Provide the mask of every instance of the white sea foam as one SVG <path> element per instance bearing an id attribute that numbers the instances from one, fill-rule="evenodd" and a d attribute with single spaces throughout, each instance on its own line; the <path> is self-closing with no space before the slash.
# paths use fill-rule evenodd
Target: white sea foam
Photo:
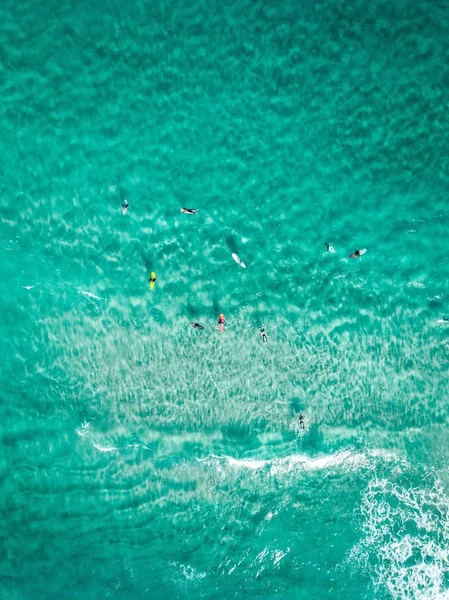
<path id="1" fill-rule="evenodd" d="M 249 460 L 241 459 L 227 458 L 228 464 L 230 465 L 234 465 L 251 469 L 259 469 L 263 467 L 271 461 L 259 460 Z"/>
<path id="2" fill-rule="evenodd" d="M 79 428 L 75 430 L 76 434 L 80 436 L 80 437 L 84 437 L 88 436 L 89 428 L 90 427 L 89 423 L 85 422 L 83 422 L 82 426 Z"/>
<path id="3" fill-rule="evenodd" d="M 175 579 L 179 579 L 184 580 L 191 582 L 197 581 L 203 579 L 207 576 L 207 573 L 199 571 L 190 565 L 177 562 L 171 562 L 170 564 L 176 571 L 176 575 Z"/>
<path id="4" fill-rule="evenodd" d="M 420 289 L 425 287 L 425 286 L 422 282 L 416 281 L 412 281 L 408 283 L 408 287 L 409 286 L 417 288 L 421 288 Z"/>
<path id="5" fill-rule="evenodd" d="M 98 450 L 104 453 L 113 452 L 119 450 L 117 447 L 111 446 L 104 446 L 100 444 L 93 442 L 92 442 L 94 447 Z"/>
<path id="6" fill-rule="evenodd" d="M 275 550 L 274 553 L 274 559 L 273 564 L 275 565 L 279 563 L 290 551 L 290 550 L 289 546 L 284 553 L 282 550 Z"/>
<path id="7" fill-rule="evenodd" d="M 101 298 L 95 294 L 81 289 L 79 289 L 78 292 L 83 295 L 87 297 L 90 297 L 99 300 L 101 300 Z"/>
<path id="8" fill-rule="evenodd" d="M 449 596 L 445 581 L 449 571 L 449 505 L 443 489 L 438 486 L 431 490 L 396 486 L 385 480 L 375 480 L 368 486 L 362 502 L 361 509 L 363 537 L 350 554 L 349 561 L 371 575 L 375 588 L 387 590 L 392 600 L 447 600 Z"/>
<path id="9" fill-rule="evenodd" d="M 352 468 L 363 468 L 375 463 L 379 459 L 386 461 L 391 461 L 397 463 L 398 459 L 397 454 L 383 450 L 373 450 L 365 453 L 361 452 L 354 452 L 350 450 L 344 450 L 320 457 L 312 458 L 305 454 L 298 454 L 292 455 L 282 458 L 275 458 L 263 460 L 251 459 L 245 458 L 239 459 L 227 456 L 212 456 L 197 460 L 203 462 L 213 463 L 221 468 L 225 464 L 236 469 L 245 469 L 258 470 L 267 467 L 271 469 L 272 474 L 280 475 L 298 469 L 302 469 L 312 471 L 342 466 L 349 466 Z"/>

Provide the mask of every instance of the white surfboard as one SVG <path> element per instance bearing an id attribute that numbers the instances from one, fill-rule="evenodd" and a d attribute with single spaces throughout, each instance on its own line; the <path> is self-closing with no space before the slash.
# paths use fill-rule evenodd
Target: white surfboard
<path id="1" fill-rule="evenodd" d="M 329 249 L 328 247 L 329 252 L 333 253 L 337 252 L 336 251 L 332 245 L 329 245 Z"/>
<path id="2" fill-rule="evenodd" d="M 239 264 L 239 266 L 245 269 L 246 268 L 246 264 L 242 261 L 236 253 L 232 253 L 232 257 L 237 264 Z"/>

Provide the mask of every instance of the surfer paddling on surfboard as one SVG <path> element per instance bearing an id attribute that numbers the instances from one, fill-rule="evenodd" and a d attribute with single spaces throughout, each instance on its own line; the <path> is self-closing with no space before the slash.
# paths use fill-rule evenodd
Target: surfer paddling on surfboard
<path id="1" fill-rule="evenodd" d="M 363 249 L 361 250 L 355 250 L 353 254 L 350 255 L 350 258 L 359 258 L 364 254 L 366 253 L 367 249 Z"/>
<path id="2" fill-rule="evenodd" d="M 122 205 L 122 214 L 125 215 L 126 215 L 129 205 L 127 202 L 127 200 L 125 199 L 123 204 Z"/>
<path id="3" fill-rule="evenodd" d="M 155 286 L 157 279 L 155 272 L 151 272 L 150 278 L 149 279 L 150 289 L 153 290 Z"/>
<path id="4" fill-rule="evenodd" d="M 326 248 L 327 252 L 335 253 L 335 250 L 331 244 L 327 243 L 325 243 Z"/>
<path id="5" fill-rule="evenodd" d="M 224 330 L 225 317 L 224 314 L 220 314 L 218 318 L 218 331 L 223 332 Z"/>
<path id="6" fill-rule="evenodd" d="M 196 322 L 190 322 L 190 324 L 194 329 L 203 330 L 204 328 L 203 326 Z"/>
<path id="7" fill-rule="evenodd" d="M 189 214 L 193 215 L 198 214 L 198 210 L 196 209 L 182 208 L 181 211 L 181 213 L 185 214 Z"/>

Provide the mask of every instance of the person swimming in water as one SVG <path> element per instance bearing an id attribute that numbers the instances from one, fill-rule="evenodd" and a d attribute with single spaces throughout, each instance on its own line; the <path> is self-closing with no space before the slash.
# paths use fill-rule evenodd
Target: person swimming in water
<path id="1" fill-rule="evenodd" d="M 181 213 L 186 214 L 190 214 L 194 215 L 198 213 L 198 210 L 196 209 L 182 208 L 181 211 Z"/>
<path id="2" fill-rule="evenodd" d="M 223 333 L 224 329 L 225 318 L 224 314 L 220 314 L 218 318 L 218 330 Z"/>
<path id="3" fill-rule="evenodd" d="M 196 322 L 190 322 L 190 324 L 194 329 L 203 330 L 204 328 L 203 326 Z"/>
<path id="4" fill-rule="evenodd" d="M 260 330 L 261 335 L 263 343 L 264 342 L 268 342 L 268 340 L 265 332 L 265 328 L 263 326 Z"/>
<path id="5" fill-rule="evenodd" d="M 305 417 L 300 412 L 299 419 L 299 424 L 302 430 L 306 429 L 305 428 Z"/>
<path id="6" fill-rule="evenodd" d="M 122 214 L 125 215 L 126 215 L 129 205 L 127 202 L 127 200 L 125 199 L 123 204 L 122 205 Z"/>

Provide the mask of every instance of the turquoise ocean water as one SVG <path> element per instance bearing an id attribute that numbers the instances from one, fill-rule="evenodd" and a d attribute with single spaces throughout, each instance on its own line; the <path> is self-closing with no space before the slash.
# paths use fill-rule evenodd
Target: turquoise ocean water
<path id="1" fill-rule="evenodd" d="M 106 1 L 4 0 L 0 7 L 1 330 L 0 473 L 0 597 L 11 599 L 308 599 L 445 600 L 449 599 L 448 328 L 437 321 L 448 314 L 449 74 L 449 3 L 445 0 L 343 0 Z M 227 330 L 219 335 L 215 321 L 221 311 L 227 316 Z M 357 248 L 369 249 L 361 261 L 347 258 Z M 200 209 L 197 216 L 180 215 L 183 205 Z M 234 251 L 249 265 L 244 271 L 232 261 Z M 154 291 L 147 286 L 151 270 L 159 277 Z M 262 345 L 258 329 L 264 324 L 270 342 Z M 198 320 L 206 329 L 194 332 L 187 323 Z M 324 242 L 332 242 L 337 253 L 325 253 Z M 125 197 L 131 206 L 124 217 L 120 207 Z"/>

